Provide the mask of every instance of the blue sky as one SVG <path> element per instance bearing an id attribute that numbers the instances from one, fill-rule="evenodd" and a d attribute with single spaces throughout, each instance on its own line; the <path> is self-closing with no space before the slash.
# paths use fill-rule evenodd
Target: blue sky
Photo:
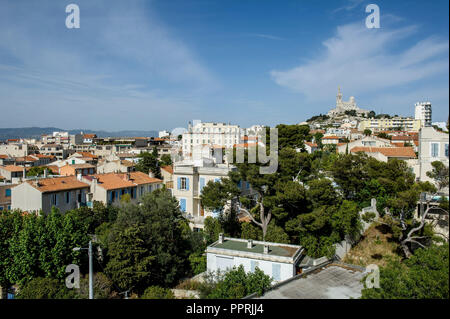
<path id="1" fill-rule="evenodd" d="M 447 121 L 449 98 L 449 64 L 448 1 L 370 1 L 352 0 L 324 1 L 264 1 L 248 0 L 232 1 L 180 0 L 160 1 L 72 0 L 81 7 L 81 29 L 67 29 L 65 8 L 71 1 L 0 0 L 0 127 L 55 126 L 67 129 L 77 128 L 111 130 L 131 129 L 158 130 L 186 127 L 189 120 L 230 122 L 246 127 L 256 124 L 275 125 L 280 123 L 295 124 L 334 107 L 337 89 L 339 85 L 346 101 L 352 95 L 360 107 L 385 113 L 413 116 L 415 101 L 430 100 L 433 106 L 433 121 Z M 375 2 L 381 10 L 381 29 L 367 29 L 365 6 Z"/>

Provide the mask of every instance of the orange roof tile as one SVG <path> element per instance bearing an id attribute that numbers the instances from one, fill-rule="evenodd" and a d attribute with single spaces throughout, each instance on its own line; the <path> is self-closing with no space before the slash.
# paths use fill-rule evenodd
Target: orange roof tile
<path id="1" fill-rule="evenodd" d="M 89 152 L 79 151 L 74 154 L 79 154 L 83 156 L 81 157 L 87 157 L 95 159 L 98 158 L 97 156 Z"/>
<path id="2" fill-rule="evenodd" d="M 32 186 L 37 189 L 42 193 L 59 191 L 63 191 L 76 189 L 87 188 L 89 187 L 89 185 L 80 181 L 74 176 L 69 176 L 65 177 L 47 178 L 35 180 L 28 180 L 27 182 Z"/>
<path id="3" fill-rule="evenodd" d="M 24 167 L 13 165 L 7 165 L 5 166 L 0 166 L 0 168 L 2 168 L 10 172 L 22 172 L 24 168 Z"/>
<path id="4" fill-rule="evenodd" d="M 411 147 L 355 147 L 350 150 L 350 152 L 354 153 L 359 152 L 376 153 L 378 152 L 388 157 L 397 157 L 416 158 L 416 155 L 413 148 Z"/>
<path id="5" fill-rule="evenodd" d="M 171 174 L 173 174 L 173 166 L 169 165 L 165 166 L 163 166 L 160 168 L 166 171 Z"/>
<path id="6" fill-rule="evenodd" d="M 121 188 L 134 187 L 138 185 L 149 184 L 153 183 L 162 182 L 161 179 L 153 178 L 142 172 L 130 172 L 129 175 L 129 179 L 127 179 L 127 173 L 116 173 L 96 174 L 86 177 L 89 179 L 96 178 L 99 186 L 107 190 L 119 189 Z"/>

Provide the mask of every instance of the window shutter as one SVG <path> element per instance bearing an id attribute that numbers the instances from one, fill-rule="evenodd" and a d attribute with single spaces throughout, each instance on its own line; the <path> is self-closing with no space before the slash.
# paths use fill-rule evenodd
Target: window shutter
<path id="1" fill-rule="evenodd" d="M 189 178 L 186 178 L 186 190 L 189 190 Z"/>
<path id="2" fill-rule="evenodd" d="M 180 198 L 180 207 L 181 211 L 186 212 L 186 199 L 182 198 L 181 200 Z"/>
<path id="3" fill-rule="evenodd" d="M 177 189 L 181 189 L 181 179 L 179 176 L 177 179 Z"/>

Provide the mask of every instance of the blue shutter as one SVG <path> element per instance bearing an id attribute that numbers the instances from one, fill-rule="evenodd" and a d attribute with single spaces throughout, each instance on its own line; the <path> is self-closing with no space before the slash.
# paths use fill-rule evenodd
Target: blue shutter
<path id="1" fill-rule="evenodd" d="M 181 179 L 179 176 L 177 179 L 177 189 L 181 189 Z"/>
<path id="2" fill-rule="evenodd" d="M 184 212 L 186 212 L 186 199 L 182 198 L 181 198 L 179 202 L 180 202 L 180 210 Z"/>
<path id="3" fill-rule="evenodd" d="M 272 276 L 275 281 L 280 281 L 281 279 L 281 265 L 279 264 L 272 264 Z"/>
<path id="4" fill-rule="evenodd" d="M 6 195 L 6 197 L 10 197 L 11 195 L 11 189 L 6 189 L 5 197 Z"/>
<path id="5" fill-rule="evenodd" d="M 205 185 L 205 178 L 200 178 L 200 193 Z"/>
<path id="6" fill-rule="evenodd" d="M 186 178 L 186 190 L 189 190 L 189 178 Z"/>
<path id="7" fill-rule="evenodd" d="M 238 184 L 239 189 L 242 189 L 242 181 L 240 180 Z"/>

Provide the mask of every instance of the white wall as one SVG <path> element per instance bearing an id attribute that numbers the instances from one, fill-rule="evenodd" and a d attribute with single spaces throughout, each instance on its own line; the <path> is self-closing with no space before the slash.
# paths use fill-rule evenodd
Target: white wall
<path id="1" fill-rule="evenodd" d="M 288 279 L 295 275 L 295 266 L 292 264 L 261 260 L 239 257 L 233 257 L 219 254 L 207 253 L 207 271 L 217 271 L 216 258 L 217 256 L 227 258 L 233 258 L 233 265 L 237 267 L 243 265 L 245 271 L 250 273 L 251 269 L 251 261 L 253 260 L 259 263 L 258 268 L 262 270 L 268 276 L 272 277 L 272 264 L 280 264 L 280 281 Z"/>

